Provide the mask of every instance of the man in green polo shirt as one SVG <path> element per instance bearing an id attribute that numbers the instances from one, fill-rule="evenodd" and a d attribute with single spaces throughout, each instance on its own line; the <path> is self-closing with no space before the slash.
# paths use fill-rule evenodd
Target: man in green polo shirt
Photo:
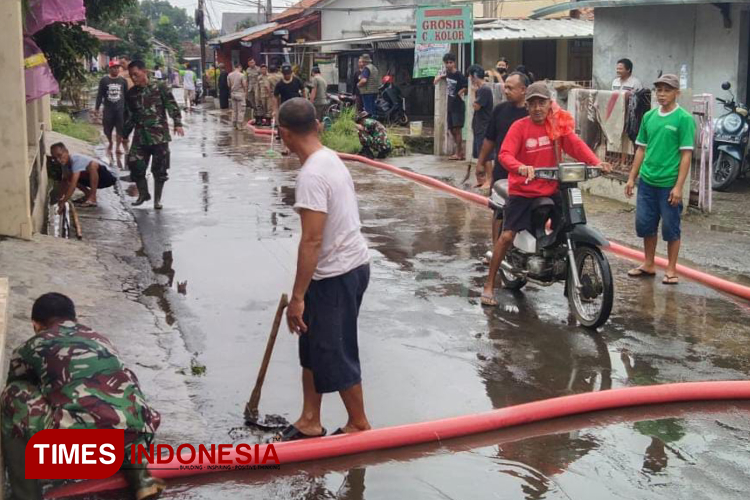
<path id="1" fill-rule="evenodd" d="M 695 123 L 692 115 L 677 104 L 679 93 L 679 80 L 676 75 L 665 74 L 655 82 L 656 94 L 659 108 L 651 110 L 644 116 L 636 142 L 637 148 L 633 164 L 625 190 L 625 195 L 632 198 L 636 178 L 640 175 L 636 207 L 636 231 L 638 236 L 644 238 L 645 261 L 642 265 L 627 272 L 630 277 L 654 277 L 656 270 L 654 262 L 658 240 L 657 232 L 660 218 L 662 222 L 662 236 L 668 245 L 668 264 L 662 283 L 675 286 L 679 281 L 676 271 L 681 236 L 680 221 L 684 185 L 689 173 L 694 145 Z"/>

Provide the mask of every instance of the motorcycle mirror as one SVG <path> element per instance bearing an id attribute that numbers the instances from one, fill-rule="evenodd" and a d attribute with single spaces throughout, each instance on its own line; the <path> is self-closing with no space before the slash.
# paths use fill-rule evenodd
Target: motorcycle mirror
<path id="1" fill-rule="evenodd" d="M 731 86 L 730 82 L 723 82 L 721 86 L 723 90 L 728 91 L 731 87 Z"/>

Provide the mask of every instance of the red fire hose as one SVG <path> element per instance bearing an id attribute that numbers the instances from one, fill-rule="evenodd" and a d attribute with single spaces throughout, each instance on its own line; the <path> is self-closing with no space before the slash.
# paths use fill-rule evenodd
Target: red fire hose
<path id="1" fill-rule="evenodd" d="M 486 197 L 460 189 L 428 176 L 403 169 L 381 162 L 356 155 L 339 153 L 342 159 L 359 162 L 394 173 L 402 177 L 413 180 L 419 183 L 445 192 L 451 195 L 484 207 L 490 206 Z M 677 268 L 678 273 L 688 278 L 719 290 L 745 299 L 750 300 L 750 287 L 738 284 L 679 264 Z M 611 242 L 606 249 L 622 257 L 640 261 L 644 260 L 644 254 L 640 251 L 615 243 Z M 658 256 L 655 261 L 656 265 L 662 268 L 667 268 L 667 260 Z M 270 129 L 258 129 L 248 124 L 252 131 L 257 134 L 271 134 Z"/>
<path id="2" fill-rule="evenodd" d="M 750 381 L 709 381 L 633 387 L 572 395 L 533 402 L 475 414 L 372 430 L 360 433 L 275 444 L 275 450 L 281 465 L 414 445 L 438 441 L 578 414 L 643 405 L 662 404 L 695 401 L 736 400 L 750 399 Z M 126 487 L 126 482 L 121 472 L 107 479 L 84 481 L 53 488 L 44 497 L 52 499 L 76 495 L 91 494 Z M 150 467 L 153 475 L 164 479 L 182 477 L 213 472 L 204 467 L 200 470 L 179 470 L 181 463 L 174 459 L 170 463 Z M 233 453 L 229 458 L 233 464 L 239 464 L 237 454 Z M 264 457 L 266 445 L 260 445 L 259 456 Z"/>

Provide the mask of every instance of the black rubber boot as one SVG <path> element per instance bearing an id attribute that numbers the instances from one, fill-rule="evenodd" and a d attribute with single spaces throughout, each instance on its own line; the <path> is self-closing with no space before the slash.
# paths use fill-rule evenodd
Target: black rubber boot
<path id="1" fill-rule="evenodd" d="M 136 500 L 157 499 L 166 488 L 166 484 L 163 480 L 153 477 L 147 469 L 145 464 L 132 464 L 126 458 L 121 469 L 134 495 Z"/>
<path id="2" fill-rule="evenodd" d="M 163 208 L 161 201 L 164 186 L 165 182 L 163 181 L 159 181 L 155 180 L 154 187 L 154 209 L 159 210 Z"/>
<path id="3" fill-rule="evenodd" d="M 25 449 L 27 441 L 17 438 L 7 438 L 3 435 L 2 444 L 2 450 L 4 462 L 8 473 L 9 482 L 11 487 L 11 494 L 8 498 L 12 500 L 42 500 L 42 490 L 39 480 L 25 478 Z"/>
<path id="4" fill-rule="evenodd" d="M 148 182 L 145 177 L 136 181 L 136 183 L 139 192 L 139 196 L 136 201 L 132 203 L 132 206 L 139 206 L 151 199 L 148 188 Z"/>

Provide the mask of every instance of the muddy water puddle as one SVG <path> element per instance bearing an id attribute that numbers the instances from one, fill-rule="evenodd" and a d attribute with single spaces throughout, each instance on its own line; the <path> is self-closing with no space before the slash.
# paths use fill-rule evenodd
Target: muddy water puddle
<path id="1" fill-rule="evenodd" d="M 749 311 L 745 305 L 690 281 L 668 289 L 657 280 L 641 281 L 624 278 L 630 263 L 610 257 L 616 277 L 616 299 L 611 321 L 595 334 L 575 327 L 560 285 L 546 288 L 529 287 L 519 294 L 498 290 L 499 308 L 483 309 L 478 300 L 486 270 L 479 262 L 487 250 L 490 218 L 487 211 L 364 166 L 352 165 L 364 231 L 372 252 L 372 276 L 360 318 L 360 344 L 367 412 L 373 424 L 380 427 L 460 415 L 556 396 L 628 386 L 691 380 L 746 378 L 750 370 Z M 471 439 L 287 467 L 279 473 L 248 477 L 237 474 L 202 478 L 172 486 L 168 498 L 551 498 L 745 498 L 748 491 L 747 432 L 750 427 L 746 405 L 727 404 L 655 414 L 653 408 L 573 422 L 495 433 Z M 196 112 L 187 119 L 189 137 L 174 141 L 164 211 L 136 210 L 147 254 L 168 285 L 160 289 L 189 349 L 206 372 L 192 379 L 191 389 L 212 442 L 233 442 L 229 430 L 242 424 L 242 410 L 250 395 L 279 296 L 292 288 L 300 221 L 292 209 L 297 160 L 263 158 L 268 145 L 218 122 L 217 114 Z M 282 327 L 263 391 L 260 410 L 294 420 L 300 407 L 301 386 L 295 338 Z M 336 396 L 327 395 L 323 403 L 323 425 L 333 430 L 345 421 L 345 411 Z M 234 438 L 251 442 L 261 437 L 254 435 Z"/>

